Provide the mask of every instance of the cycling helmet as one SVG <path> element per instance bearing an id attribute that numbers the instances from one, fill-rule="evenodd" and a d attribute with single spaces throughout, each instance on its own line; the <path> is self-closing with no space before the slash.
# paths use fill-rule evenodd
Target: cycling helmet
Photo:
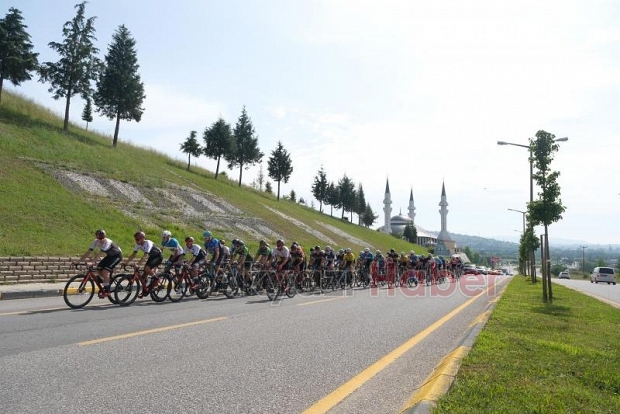
<path id="1" fill-rule="evenodd" d="M 281 239 L 279 239 L 276 241 L 276 245 L 283 245 L 284 243 L 285 242 Z"/>
<path id="2" fill-rule="evenodd" d="M 430 253 L 428 253 L 428 257 L 431 258 L 432 258 L 432 254 Z"/>
<path id="3" fill-rule="evenodd" d="M 162 233 L 162 238 L 166 238 L 171 237 L 171 232 L 167 230 L 164 230 Z"/>
<path id="4" fill-rule="evenodd" d="M 370 248 L 367 247 L 363 250 L 366 252 L 370 252 Z"/>
<path id="5" fill-rule="evenodd" d="M 106 233 L 105 230 L 101 229 L 97 230 L 96 229 L 95 236 L 98 238 L 104 238 L 106 237 Z"/>
<path id="6" fill-rule="evenodd" d="M 320 246 L 316 245 L 315 247 L 314 245 L 314 250 L 320 250 L 321 249 Z"/>
<path id="7" fill-rule="evenodd" d="M 146 237 L 144 232 L 140 231 L 134 234 L 134 239 L 137 240 L 141 240 L 145 238 Z"/>
<path id="8" fill-rule="evenodd" d="M 265 245 L 267 244 L 265 240 L 263 239 L 262 238 L 259 242 L 260 245 Z"/>
<path id="9" fill-rule="evenodd" d="M 212 237 L 212 233 L 210 231 L 206 231 L 204 232 L 203 233 L 203 238 L 210 238 Z"/>
<path id="10" fill-rule="evenodd" d="M 325 249 L 326 252 L 328 252 L 332 250 L 331 246 L 326 246 Z"/>
<path id="11" fill-rule="evenodd" d="M 227 242 L 223 239 L 220 239 L 220 245 L 225 245 L 226 243 Z"/>
<path id="12" fill-rule="evenodd" d="M 189 236 L 185 238 L 185 242 L 189 242 L 193 243 L 194 242 L 194 238 L 190 236 Z"/>
<path id="13" fill-rule="evenodd" d="M 346 248 L 345 251 L 347 253 L 351 253 L 351 248 Z"/>
<path id="14" fill-rule="evenodd" d="M 412 255 L 416 253 L 412 250 L 410 250 L 409 254 Z"/>
<path id="15" fill-rule="evenodd" d="M 382 251 L 378 250 L 377 249 L 376 254 L 381 254 L 381 252 Z"/>
<path id="16" fill-rule="evenodd" d="M 239 241 L 239 240 L 235 238 L 235 239 L 232 240 L 231 243 L 234 247 Z"/>
<path id="17" fill-rule="evenodd" d="M 339 254 L 340 254 L 344 253 L 344 249 L 339 249 Z"/>
<path id="18" fill-rule="evenodd" d="M 243 247 L 245 246 L 245 242 L 241 240 L 238 240 L 237 243 L 237 247 Z"/>

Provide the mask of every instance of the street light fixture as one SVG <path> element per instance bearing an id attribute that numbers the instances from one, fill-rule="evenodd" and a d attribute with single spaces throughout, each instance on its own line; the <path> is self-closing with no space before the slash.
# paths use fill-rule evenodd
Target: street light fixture
<path id="1" fill-rule="evenodd" d="M 530 176 L 530 203 L 533 203 L 533 161 L 533 149 L 531 145 L 526 145 L 514 143 L 503 141 L 497 141 L 497 145 L 508 145 L 526 148 L 529 150 Z M 535 259 L 534 250 L 531 253 L 531 274 L 533 279 L 535 274 L 534 272 L 535 264 Z M 563 142 L 568 141 L 568 137 L 563 137 L 554 139 L 553 142 Z"/>
<path id="2" fill-rule="evenodd" d="M 524 224 L 526 223 L 525 216 L 527 213 L 528 212 L 524 211 L 508 208 L 507 210 L 516 212 L 521 213 L 522 213 L 523 217 L 523 234 L 525 234 L 526 225 Z"/>

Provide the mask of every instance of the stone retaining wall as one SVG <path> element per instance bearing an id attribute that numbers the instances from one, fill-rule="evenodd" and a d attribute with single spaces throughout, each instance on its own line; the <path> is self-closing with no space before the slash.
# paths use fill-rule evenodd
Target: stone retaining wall
<path id="1" fill-rule="evenodd" d="M 71 267 L 71 262 L 78 259 L 78 257 L 19 257 L 0 257 L 0 284 L 28 283 L 39 282 L 65 281 L 77 273 L 76 269 Z"/>

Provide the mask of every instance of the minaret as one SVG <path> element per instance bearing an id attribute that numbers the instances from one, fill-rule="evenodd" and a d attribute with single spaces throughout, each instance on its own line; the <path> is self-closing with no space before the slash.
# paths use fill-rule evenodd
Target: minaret
<path id="1" fill-rule="evenodd" d="M 390 180 L 386 179 L 386 186 L 384 202 L 384 207 L 383 209 L 385 217 L 385 223 L 383 228 L 383 232 L 386 233 L 391 234 L 391 223 L 390 225 L 391 211 L 392 211 L 391 206 L 392 202 L 389 187 L 389 181 Z"/>
<path id="2" fill-rule="evenodd" d="M 412 188 L 411 190 L 409 204 L 408 210 L 409 212 L 408 216 L 411 218 L 412 222 L 412 224 L 415 224 L 415 212 L 416 208 L 415 208 L 413 195 Z"/>
<path id="3" fill-rule="evenodd" d="M 439 211 L 441 216 L 441 230 L 438 236 L 438 240 L 451 240 L 450 236 L 447 230 L 447 218 L 448 210 L 447 208 L 448 204 L 445 191 L 445 185 L 446 184 L 442 183 L 442 188 L 441 201 L 438 205 L 441 207 Z"/>

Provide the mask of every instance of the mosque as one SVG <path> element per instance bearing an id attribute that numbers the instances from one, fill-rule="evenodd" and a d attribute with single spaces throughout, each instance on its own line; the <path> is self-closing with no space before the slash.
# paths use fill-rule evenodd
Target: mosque
<path id="1" fill-rule="evenodd" d="M 402 234 L 405 228 L 409 224 L 414 225 L 417 231 L 417 244 L 425 246 L 435 246 L 435 254 L 448 256 L 457 252 L 456 244 L 452 239 L 447 229 L 447 224 L 448 204 L 445 191 L 445 184 L 442 183 L 442 187 L 441 200 L 439 204 L 440 208 L 439 212 L 441 217 L 441 230 L 439 234 L 435 235 L 415 224 L 415 208 L 413 195 L 413 191 L 411 190 L 408 208 L 408 216 L 402 214 L 391 216 L 392 209 L 391 207 L 392 201 L 389 186 L 389 180 L 387 180 L 384 201 L 384 225 L 378 230 L 387 234 L 398 233 Z"/>

